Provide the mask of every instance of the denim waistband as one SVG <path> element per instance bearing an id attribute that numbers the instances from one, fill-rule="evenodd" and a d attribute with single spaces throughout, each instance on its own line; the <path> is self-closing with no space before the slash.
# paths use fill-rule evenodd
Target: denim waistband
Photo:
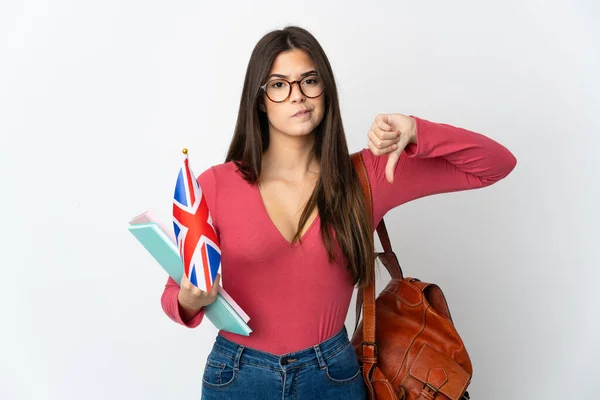
<path id="1" fill-rule="evenodd" d="M 236 369 L 242 364 L 251 364 L 255 366 L 276 370 L 298 368 L 313 364 L 325 365 L 325 360 L 343 349 L 350 344 L 347 332 L 345 325 L 339 332 L 330 338 L 316 345 L 294 352 L 281 355 L 277 355 L 248 347 L 235 343 L 227 339 L 220 335 L 218 335 L 213 347 L 213 351 L 230 358 L 234 363 Z"/>

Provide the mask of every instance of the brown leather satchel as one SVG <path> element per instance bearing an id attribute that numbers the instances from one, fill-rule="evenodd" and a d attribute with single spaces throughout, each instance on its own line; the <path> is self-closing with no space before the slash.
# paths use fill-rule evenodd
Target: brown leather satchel
<path id="1" fill-rule="evenodd" d="M 384 220 L 378 225 L 377 230 L 384 252 L 376 252 L 373 269 L 378 258 L 393 278 L 375 300 L 375 283 L 359 290 L 356 305 L 356 326 L 351 341 L 361 363 L 363 377 L 369 393 L 369 399 L 420 400 L 458 400 L 471 398 L 466 390 L 471 381 L 472 369 L 470 358 L 452 320 L 446 300 L 440 288 L 436 284 L 422 282 L 417 278 L 404 277 L 396 256 L 392 249 Z M 366 201 L 369 221 L 373 221 L 372 195 L 366 169 L 360 152 L 351 155 L 354 167 L 358 174 Z M 362 304 L 363 320 L 359 322 Z"/>

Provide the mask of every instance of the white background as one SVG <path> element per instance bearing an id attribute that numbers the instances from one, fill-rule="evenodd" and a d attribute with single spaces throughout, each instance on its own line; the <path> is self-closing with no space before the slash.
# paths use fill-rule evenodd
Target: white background
<path id="1" fill-rule="evenodd" d="M 295 23 L 312 31 L 329 55 L 338 84 L 343 117 L 351 152 L 366 147 L 368 128 L 377 113 L 400 112 L 481 132 L 510 148 L 519 162 L 510 177 L 487 189 L 428 197 L 392 210 L 386 217 L 392 241 L 407 275 L 438 283 L 445 291 L 455 323 L 467 346 L 475 369 L 470 391 L 475 400 L 597 398 L 600 350 L 599 196 L 600 166 L 598 161 L 600 65 L 599 5 L 594 1 L 394 1 L 357 5 L 328 2 L 80 1 L 71 0 L 7 1 L 0 4 L 0 80 L 1 262 L 0 399 L 199 399 L 203 365 L 217 332 L 208 322 L 193 330 L 175 324 L 163 314 L 159 302 L 167 276 L 127 230 L 127 220 L 151 207 L 169 224 L 173 189 L 184 146 L 188 147 L 195 174 L 223 161 L 234 127 L 246 66 L 254 45 L 267 31 Z M 354 312 L 351 306 L 346 325 L 353 328 Z M 388 281 L 382 268 L 377 289 Z"/>

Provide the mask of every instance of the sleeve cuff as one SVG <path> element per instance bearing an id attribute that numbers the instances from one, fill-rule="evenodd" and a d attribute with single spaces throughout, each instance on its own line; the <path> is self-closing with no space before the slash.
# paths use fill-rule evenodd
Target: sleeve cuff
<path id="1" fill-rule="evenodd" d="M 408 115 L 415 120 L 415 127 L 416 133 L 417 143 L 410 143 L 405 147 L 404 151 L 408 157 L 413 158 L 420 157 L 424 153 L 424 149 L 427 144 L 427 136 L 426 121 L 412 115 Z"/>
<path id="2" fill-rule="evenodd" d="M 183 320 L 180 310 L 180 306 L 178 301 L 177 296 L 173 296 L 173 299 L 174 321 L 180 324 L 189 328 L 193 328 L 198 327 L 204 317 L 205 311 L 204 307 L 191 319 L 187 321 Z"/>
<path id="3" fill-rule="evenodd" d="M 194 318 L 186 322 L 182 320 L 182 324 L 187 327 L 190 328 L 194 328 L 200 325 L 205 313 L 205 309 L 203 307 Z"/>

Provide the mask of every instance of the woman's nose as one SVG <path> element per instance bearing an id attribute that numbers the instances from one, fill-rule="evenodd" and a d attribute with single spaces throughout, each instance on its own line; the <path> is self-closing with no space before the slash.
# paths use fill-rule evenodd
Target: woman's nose
<path id="1" fill-rule="evenodd" d="M 300 82 L 292 82 L 290 88 L 291 92 L 290 97 L 291 101 L 300 101 L 305 99 L 305 95 L 302 92 L 300 88 Z"/>

